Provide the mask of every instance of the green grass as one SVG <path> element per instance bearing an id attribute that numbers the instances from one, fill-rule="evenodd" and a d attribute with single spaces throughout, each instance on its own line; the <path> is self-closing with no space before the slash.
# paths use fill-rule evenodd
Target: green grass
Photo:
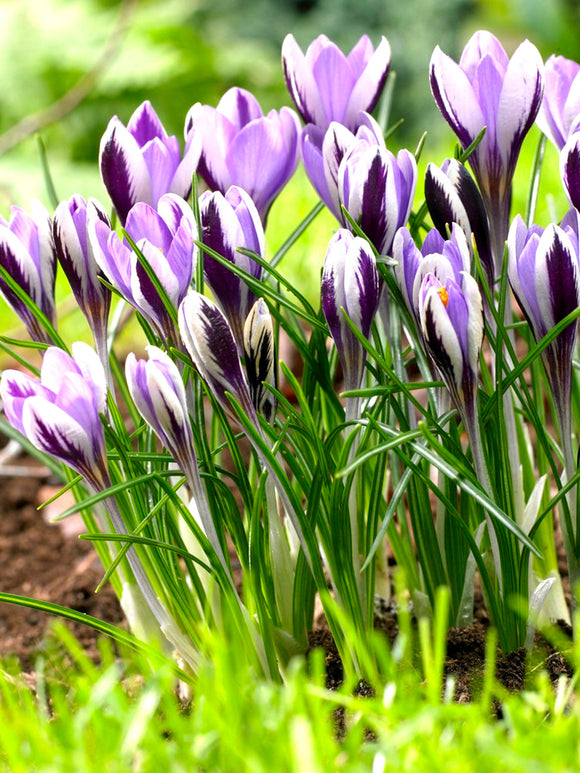
<path id="1" fill-rule="evenodd" d="M 572 683 L 563 679 L 554 691 L 545 672 L 534 672 L 524 693 L 508 695 L 493 679 L 493 661 L 489 659 L 479 695 L 470 705 L 451 702 L 452 686 L 442 689 L 441 661 L 436 657 L 422 668 L 408 655 L 414 648 L 412 630 L 403 622 L 403 631 L 390 653 L 382 641 L 374 646 L 378 666 L 371 678 L 377 688 L 375 697 L 353 697 L 354 681 L 333 692 L 324 688 L 322 652 L 311 658 L 308 670 L 303 660 L 292 661 L 283 686 L 257 679 L 241 653 L 231 649 L 227 641 L 211 638 L 187 708 L 175 696 L 176 687 L 170 664 L 152 669 L 145 659 L 130 653 L 117 658 L 106 640 L 101 643 L 102 664 L 95 667 L 64 627 L 58 627 L 55 638 L 45 651 L 34 678 L 34 691 L 17 669 L 5 667 L 0 682 L 0 770 L 13 773 L 47 771 L 62 773 L 149 771 L 215 771 L 237 773 L 318 773 L 337 770 L 352 773 L 391 771 L 477 771 L 541 773 L 579 770 L 580 706 Z M 337 734 L 337 710 L 344 714 L 344 736 Z M 501 700 L 501 720 L 494 716 L 494 698 Z M 430 643 L 434 652 L 441 650 L 441 640 Z M 578 646 L 573 657 L 578 664 L 580 653 Z"/>

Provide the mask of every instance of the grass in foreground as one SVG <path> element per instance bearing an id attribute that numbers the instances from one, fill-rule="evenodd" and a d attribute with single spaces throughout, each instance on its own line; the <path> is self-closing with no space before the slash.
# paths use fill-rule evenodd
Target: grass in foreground
<path id="1" fill-rule="evenodd" d="M 580 706 L 576 698 L 576 679 L 562 679 L 554 690 L 545 671 L 529 675 L 530 687 L 520 694 L 509 695 L 494 681 L 492 656 L 488 658 L 479 694 L 470 705 L 453 703 L 453 683 L 442 684 L 444 649 L 441 637 L 424 628 L 421 632 L 422 664 L 411 660 L 413 634 L 403 620 L 402 631 L 391 653 L 378 640 L 375 647 L 376 665 L 366 664 L 375 684 L 379 684 L 375 697 L 353 697 L 353 681 L 335 692 L 324 688 L 323 653 L 315 653 L 307 667 L 303 661 L 293 661 L 283 686 L 257 679 L 241 654 L 220 639 L 211 639 L 187 709 L 177 698 L 171 666 L 152 669 L 145 659 L 128 652 L 119 660 L 105 639 L 102 643 L 102 664 L 95 666 L 63 626 L 56 629 L 56 637 L 39 662 L 33 681 L 7 665 L 0 678 L 0 770 L 15 772 L 53 771 L 63 773 L 149 771 L 214 771 L 238 773 L 294 773 L 412 771 L 520 771 L 524 772 L 575 771 L 579 769 Z M 571 657 L 580 664 L 580 646 Z M 496 647 L 492 638 L 487 649 L 492 653 Z"/>

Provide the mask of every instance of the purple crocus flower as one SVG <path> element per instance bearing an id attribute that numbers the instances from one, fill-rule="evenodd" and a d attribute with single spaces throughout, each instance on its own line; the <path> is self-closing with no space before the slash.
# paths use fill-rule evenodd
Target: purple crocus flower
<path id="1" fill-rule="evenodd" d="M 198 103 L 191 108 L 186 118 L 185 131 L 188 143 L 197 142 L 201 143 L 201 155 L 198 167 L 198 172 L 210 189 L 225 193 L 233 185 L 240 186 L 250 195 L 256 206 L 264 224 L 271 204 L 295 171 L 299 159 L 298 142 L 300 127 L 298 118 L 293 110 L 283 107 L 279 112 L 272 110 L 265 117 L 256 98 L 248 91 L 238 88 L 232 88 L 225 93 L 216 108 Z"/>
<path id="2" fill-rule="evenodd" d="M 425 198 L 433 223 L 443 238 L 447 238 L 453 223 L 457 223 L 464 232 L 469 246 L 473 237 L 489 286 L 494 282 L 494 266 L 490 240 L 488 220 L 484 203 L 477 185 L 463 164 L 455 159 L 446 159 L 439 169 L 434 163 L 428 163 L 425 175 Z"/>
<path id="3" fill-rule="evenodd" d="M 192 137 L 187 141 L 184 155 L 182 160 L 178 141 L 175 136 L 168 136 L 150 102 L 145 101 L 135 110 L 126 128 L 116 115 L 111 119 L 100 143 L 100 166 L 102 178 L 121 222 L 124 224 L 130 209 L 138 202 L 144 202 L 156 208 L 161 196 L 170 192 L 187 199 L 192 186 L 192 177 L 198 163 L 200 150 L 199 144 Z"/>
<path id="4" fill-rule="evenodd" d="M 535 225 L 528 229 L 519 214 L 514 220 L 509 233 L 508 244 L 508 277 L 516 298 L 530 325 L 536 341 L 540 340 L 560 321 L 577 308 L 580 302 L 580 278 L 579 217 L 576 210 L 571 210 L 559 226 L 551 224 L 544 230 Z M 569 418 L 572 369 L 572 356 L 576 339 L 578 325 L 574 322 L 561 332 L 542 354 L 557 410 L 567 412 Z"/>
<path id="5" fill-rule="evenodd" d="M 476 436 L 476 394 L 478 375 L 478 362 L 483 340 L 484 320 L 481 295 L 476 281 L 468 273 L 462 273 L 461 282 L 449 277 L 443 284 L 434 274 L 428 273 L 422 280 L 418 300 L 422 335 L 429 353 L 448 389 L 464 422 L 472 444 Z"/>
<path id="6" fill-rule="evenodd" d="M 420 290 L 425 275 L 432 274 L 443 286 L 449 278 L 460 284 L 462 273 L 470 270 L 471 258 L 470 251 L 464 231 L 455 222 L 451 228 L 450 238 L 445 240 L 436 228 L 431 229 L 427 235 L 420 250 L 416 245 L 407 227 L 398 230 L 393 241 L 392 257 L 397 261 L 392 270 L 394 277 L 409 310 L 416 320 L 421 335 L 419 303 Z"/>
<path id="7" fill-rule="evenodd" d="M 537 118 L 537 123 L 541 130 L 553 143 L 560 152 L 571 135 L 580 128 L 580 65 L 574 61 L 561 56 L 552 55 L 545 64 L 545 87 L 543 100 Z"/>
<path id="8" fill-rule="evenodd" d="M 194 215 L 187 203 L 175 194 L 165 194 L 158 202 L 157 210 L 144 203 L 138 203 L 129 212 L 126 222 L 126 230 L 153 270 L 175 309 L 185 296 L 192 280 L 197 251 L 193 241 L 197 235 Z M 165 307 L 157 291 L 135 253 L 128 244 L 99 219 L 90 223 L 89 236 L 96 261 L 113 286 L 139 311 L 153 324 L 157 332 L 163 340 L 176 340 L 176 330 L 170 313 Z"/>
<path id="9" fill-rule="evenodd" d="M 359 140 L 344 157 L 340 165 L 338 176 L 339 200 L 354 220 L 359 223 L 362 230 L 380 254 L 390 254 L 395 232 L 407 222 L 411 210 L 417 179 L 417 165 L 414 157 L 408 150 L 401 150 L 396 157 L 383 146 L 370 144 L 363 140 Z M 343 224 L 348 227 L 346 220 Z"/>
<path id="10" fill-rule="evenodd" d="M 197 370 L 229 417 L 236 418 L 226 393 L 232 394 L 239 402 L 242 408 L 257 425 L 258 421 L 251 398 L 249 385 L 241 365 L 238 349 L 231 329 L 224 315 L 213 302 L 198 292 L 190 290 L 179 307 L 179 331 L 184 344 Z"/>
<path id="11" fill-rule="evenodd" d="M 441 112 L 456 134 L 463 148 L 467 149 L 485 126 L 487 132 L 469 159 L 486 206 L 491 228 L 496 274 L 499 274 L 508 230 L 512 180 L 523 139 L 533 124 L 541 103 L 543 91 L 543 62 L 537 49 L 528 41 L 523 41 L 510 60 L 498 40 L 490 32 L 480 31 L 474 34 L 464 49 L 458 64 L 436 47 L 430 62 L 430 82 L 434 98 Z"/>
<path id="12" fill-rule="evenodd" d="M 106 397 L 105 375 L 100 359 L 88 345 L 78 342 L 72 345 L 72 357 L 57 347 L 48 347 L 43 358 L 40 380 L 16 370 L 5 370 L 0 381 L 0 391 L 7 419 L 38 449 L 64 462 L 83 476 L 96 490 L 110 486 L 103 428 L 99 414 L 105 411 Z"/>
<path id="13" fill-rule="evenodd" d="M 568 139 L 560 154 L 559 164 L 561 177 L 568 199 L 572 206 L 578 209 L 580 206 L 580 131 L 575 131 Z"/>
<path id="14" fill-rule="evenodd" d="M 324 264 L 322 276 L 321 296 L 322 308 L 342 364 L 345 389 L 350 390 L 359 388 L 363 380 L 366 352 L 350 328 L 345 317 L 345 313 L 353 324 L 367 339 L 370 334 L 371 325 L 378 305 L 380 290 L 379 277 L 373 252 L 368 242 L 345 229 L 340 229 L 330 240 Z"/>
<path id="15" fill-rule="evenodd" d="M 237 251 L 239 247 L 251 250 L 263 258 L 265 251 L 265 239 L 263 227 L 257 210 L 250 196 L 240 187 L 232 185 L 224 195 L 219 192 L 206 192 L 200 198 L 200 211 L 203 243 L 238 267 L 257 279 L 261 278 L 262 270 L 259 264 L 247 256 Z M 243 352 L 244 325 L 247 316 L 256 299 L 254 292 L 248 287 L 245 281 L 220 264 L 209 255 L 204 255 L 204 276 L 216 301 L 229 322 L 240 352 Z"/>
<path id="16" fill-rule="evenodd" d="M 304 166 L 309 179 L 322 200 L 339 221 L 343 222 L 338 191 L 338 171 L 343 158 L 358 140 L 364 141 L 370 146 L 385 146 L 383 135 L 379 125 L 368 113 L 360 113 L 359 124 L 355 134 L 340 123 L 332 122 L 326 132 L 312 123 L 304 127 L 301 136 L 301 149 Z"/>
<path id="17" fill-rule="evenodd" d="M 132 398 L 140 414 L 156 434 L 183 471 L 190 491 L 195 500 L 196 505 L 205 533 L 223 564 L 227 564 L 211 517 L 206 493 L 199 474 L 197 459 L 183 381 L 177 366 L 165 352 L 154 346 L 147 346 L 148 360 L 138 359 L 131 352 L 127 358 L 125 368 L 127 384 Z"/>
<path id="18" fill-rule="evenodd" d="M 314 124 L 324 132 L 334 120 L 353 132 L 357 129 L 360 110 L 371 112 L 377 102 L 385 83 L 390 65 L 391 51 L 388 41 L 383 36 L 376 50 L 368 36 L 363 35 L 347 56 L 324 35 L 319 35 L 308 47 L 305 55 L 292 35 L 288 34 L 285 39 L 282 48 L 282 60 L 287 87 L 298 110 L 306 124 Z"/>
<path id="19" fill-rule="evenodd" d="M 53 220 L 53 231 L 56 254 L 69 282 L 77 303 L 85 316 L 92 330 L 98 353 L 105 364 L 107 360 L 106 342 L 108 317 L 111 301 L 111 293 L 99 279 L 102 274 L 95 259 L 87 231 L 89 221 L 97 219 L 109 226 L 109 220 L 103 208 L 96 199 L 90 199 L 87 203 L 81 195 L 75 195 L 67 201 L 63 201 L 57 208 Z"/>
<path id="20" fill-rule="evenodd" d="M 19 207 L 12 207 L 9 222 L 0 216 L 0 264 L 26 293 L 54 326 L 56 320 L 54 293 L 56 260 L 53 247 L 50 216 L 44 206 L 36 200 L 32 205 L 31 216 Z M 51 344 L 51 338 L 43 326 L 0 276 L 0 292 L 8 303 L 24 324 L 32 340 Z"/>

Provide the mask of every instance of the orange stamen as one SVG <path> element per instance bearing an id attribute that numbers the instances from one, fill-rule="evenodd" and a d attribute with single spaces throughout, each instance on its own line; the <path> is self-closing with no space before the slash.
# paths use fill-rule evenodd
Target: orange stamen
<path id="1" fill-rule="evenodd" d="M 447 308 L 448 298 L 449 298 L 448 293 L 445 287 L 440 287 L 437 291 L 442 302 L 445 308 L 446 306 Z"/>

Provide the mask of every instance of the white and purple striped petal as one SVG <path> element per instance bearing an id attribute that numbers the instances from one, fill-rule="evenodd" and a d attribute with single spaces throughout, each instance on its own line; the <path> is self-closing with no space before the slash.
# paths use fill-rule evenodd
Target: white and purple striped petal
<path id="1" fill-rule="evenodd" d="M 250 196 L 239 186 L 231 186 L 224 196 L 219 192 L 206 192 L 200 198 L 200 211 L 203 243 L 235 265 L 257 279 L 261 278 L 262 270 L 258 263 L 236 250 L 244 247 L 264 257 L 265 241 L 263 228 L 258 212 Z M 247 285 L 244 280 L 234 274 L 209 255 L 204 256 L 204 275 L 216 301 L 230 324 L 241 353 L 243 349 L 244 325 L 249 312 L 256 300 L 255 294 Z"/>
<path id="2" fill-rule="evenodd" d="M 342 160 L 339 170 L 339 200 L 353 219 L 359 223 L 362 230 L 380 254 L 390 254 L 395 232 L 407 222 L 411 210 L 417 179 L 417 166 L 413 155 L 405 150 L 401 150 L 396 157 L 382 145 L 373 146 L 360 139 Z"/>
<path id="3" fill-rule="evenodd" d="M 322 308 L 342 364 L 346 390 L 360 387 L 363 378 L 366 352 L 350 328 L 342 310 L 365 337 L 369 336 L 372 322 L 378 305 L 380 286 L 374 255 L 366 240 L 353 236 L 351 232 L 341 228 L 330 240 L 323 268 L 321 294 Z"/>
<path id="4" fill-rule="evenodd" d="M 249 385 L 242 369 L 237 346 L 231 329 L 224 315 L 214 303 L 198 292 L 191 290 L 179 306 L 179 331 L 184 344 L 197 370 L 229 417 L 236 418 L 226 394 L 231 393 L 239 402 L 244 410 L 253 421 L 258 422 L 251 398 Z"/>
<path id="5" fill-rule="evenodd" d="M 54 293 L 56 259 L 53 242 L 51 221 L 48 212 L 40 202 L 34 200 L 30 215 L 17 206 L 12 207 L 9 222 L 0 217 L 0 263 L 13 279 L 27 294 L 54 326 L 56 319 Z M 25 325 L 29 334 L 33 340 L 50 343 L 50 338 L 44 328 L 28 308 L 11 289 L 5 281 L 0 278 L 0 292 Z"/>
<path id="6" fill-rule="evenodd" d="M 508 241 L 508 276 L 513 292 L 531 327 L 536 340 L 540 340 L 559 322 L 580 305 L 580 258 L 578 248 L 578 214 L 574 211 L 563 220 L 561 228 L 551 223 L 544 231 L 535 225 L 528 230 L 520 216 L 515 219 L 510 230 Z M 573 349 L 576 340 L 577 324 L 572 322 L 544 351 L 543 356 L 549 380 L 558 400 L 569 400 Z"/>

